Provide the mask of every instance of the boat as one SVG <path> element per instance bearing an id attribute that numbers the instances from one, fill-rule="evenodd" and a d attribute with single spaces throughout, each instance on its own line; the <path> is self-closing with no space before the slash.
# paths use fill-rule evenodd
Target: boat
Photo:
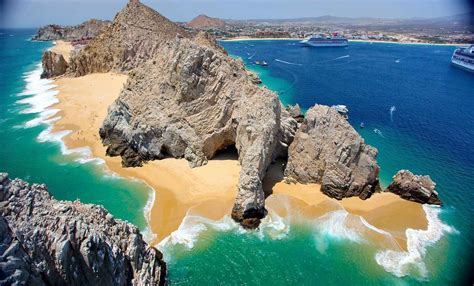
<path id="1" fill-rule="evenodd" d="M 321 35 L 313 35 L 309 37 L 306 38 L 299 43 L 303 45 L 303 46 L 318 47 L 347 47 L 348 45 L 348 40 L 345 38 L 336 34 L 332 35 L 334 36 L 325 37 Z"/>
<path id="2" fill-rule="evenodd" d="M 334 105 L 330 107 L 336 110 L 336 111 L 346 119 L 348 119 L 348 108 L 344 105 Z"/>
<path id="3" fill-rule="evenodd" d="M 364 128 L 365 126 L 364 122 L 361 122 L 360 124 L 360 128 Z"/>
<path id="4" fill-rule="evenodd" d="M 268 66 L 268 63 L 264 61 L 255 61 L 254 64 L 257 65 L 264 66 Z"/>
<path id="5" fill-rule="evenodd" d="M 461 67 L 472 72 L 474 72 L 474 45 L 470 45 L 469 47 L 465 47 L 457 48 L 454 52 L 451 59 L 452 64 L 456 66 Z"/>

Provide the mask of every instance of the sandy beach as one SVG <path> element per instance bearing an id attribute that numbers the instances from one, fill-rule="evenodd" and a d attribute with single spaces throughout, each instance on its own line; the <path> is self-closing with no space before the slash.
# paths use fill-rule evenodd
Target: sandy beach
<path id="1" fill-rule="evenodd" d="M 121 176 L 139 179 L 147 183 L 155 191 L 155 199 L 149 216 L 150 228 L 157 238 L 152 243 L 157 243 L 176 230 L 190 209 L 212 219 L 219 219 L 229 214 L 236 194 L 240 169 L 235 152 L 224 152 L 202 167 L 191 169 L 185 159 L 167 159 L 150 162 L 139 168 L 123 168 L 119 157 L 105 157 L 105 148 L 99 139 L 99 129 L 110 105 L 119 96 L 120 91 L 127 79 L 127 75 L 111 73 L 93 74 L 77 78 L 61 77 L 55 80 L 59 94 L 59 103 L 51 107 L 60 110 L 60 119 L 54 122 L 53 131 L 72 130 L 70 134 L 62 139 L 68 148 L 90 147 L 93 156 L 104 160 L 107 168 Z M 355 217 L 360 216 L 372 225 L 393 235 L 403 250 L 406 246 L 405 232 L 406 228 L 427 229 L 427 220 L 422 205 L 403 200 L 397 196 L 389 193 L 375 194 L 371 199 L 363 201 L 358 198 L 351 198 L 340 201 L 329 198 L 320 192 L 320 186 L 316 184 L 289 184 L 284 182 L 281 161 L 271 166 L 264 182 L 264 189 L 269 196 L 267 200 L 267 207 L 278 209 L 279 198 L 288 198 L 292 206 L 301 210 L 311 217 L 318 217 L 329 211 L 343 208 Z M 63 45 L 60 50 L 67 53 L 66 45 L 57 42 L 56 47 Z"/>
<path id="2" fill-rule="evenodd" d="M 70 42 L 67 42 L 60 40 L 57 41 L 55 41 L 54 46 L 50 48 L 50 50 L 58 54 L 59 54 L 63 55 L 64 59 L 68 62 L 71 52 L 74 48 Z"/>

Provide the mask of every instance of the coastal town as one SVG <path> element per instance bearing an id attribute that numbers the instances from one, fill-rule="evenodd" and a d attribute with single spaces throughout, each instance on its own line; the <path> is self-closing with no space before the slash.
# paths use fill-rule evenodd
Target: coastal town
<path id="1" fill-rule="evenodd" d="M 470 15 L 459 15 L 448 18 L 417 20 L 366 19 L 325 16 L 313 18 L 282 20 L 225 20 L 209 17 L 205 15 L 199 15 L 188 23 L 179 23 L 184 28 L 190 30 L 203 30 L 214 35 L 215 37 L 224 39 L 241 38 L 281 38 L 302 39 L 315 34 L 329 35 L 336 34 L 351 40 L 372 41 L 381 41 L 407 43 L 465 44 L 474 42 L 474 33 L 466 20 Z"/>

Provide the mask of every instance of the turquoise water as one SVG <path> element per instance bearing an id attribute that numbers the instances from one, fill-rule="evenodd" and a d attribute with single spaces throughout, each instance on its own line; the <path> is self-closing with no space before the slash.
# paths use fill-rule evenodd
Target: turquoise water
<path id="1" fill-rule="evenodd" d="M 79 162 L 80 154 L 64 155 L 61 149 L 61 144 L 46 132 L 48 125 L 42 124 L 29 128 L 25 128 L 25 123 L 39 117 L 53 98 L 44 91 L 45 83 L 40 81 L 38 71 L 36 77 L 32 72 L 37 71 L 41 56 L 43 51 L 52 45 L 47 42 L 33 42 L 29 40 L 35 31 L 31 30 L 0 30 L 0 146 L 0 171 L 9 173 L 11 178 L 18 177 L 31 182 L 45 183 L 54 197 L 61 200 L 74 200 L 78 199 L 83 202 L 103 205 L 113 214 L 117 217 L 131 222 L 144 231 L 147 226 L 147 221 L 144 215 L 144 210 L 150 194 L 149 188 L 142 183 L 121 179 L 105 171 L 102 165 L 95 162 Z M 30 92 L 25 92 L 28 83 L 24 80 L 30 80 Z M 26 100 L 31 103 L 18 104 L 18 100 Z M 39 142 L 43 138 L 53 141 Z"/>
<path id="2" fill-rule="evenodd" d="M 442 210 L 430 209 L 432 227 L 429 233 L 413 233 L 423 243 L 413 244 L 418 250 L 392 257 L 394 261 L 378 261 L 385 253 L 383 249 L 368 242 L 363 233 L 344 224 L 344 213 L 335 212 L 318 221 L 292 220 L 296 213 L 288 218 L 268 217 L 259 232 L 244 232 L 228 218 L 217 222 L 189 216 L 174 235 L 160 245 L 168 262 L 170 284 L 197 285 L 219 284 L 234 285 L 315 285 L 373 285 L 386 284 L 409 285 L 425 284 L 442 285 L 465 284 L 472 268 L 473 241 L 472 203 L 474 198 L 469 186 L 474 185 L 474 135 L 473 111 L 474 105 L 474 75 L 451 67 L 448 62 L 453 47 L 351 43 L 349 49 L 306 49 L 297 47 L 294 42 L 228 42 L 222 44 L 234 56 L 242 58 L 249 67 L 260 74 L 265 85 L 276 91 L 285 104 L 299 103 L 305 109 L 316 103 L 348 105 L 350 112 L 350 122 L 356 127 L 364 120 L 366 129 L 357 129 L 367 141 L 379 149 L 382 181 L 386 186 L 397 169 L 408 168 L 419 174 L 430 174 L 438 184 L 437 188 L 445 205 Z M 32 72 L 36 70 L 43 51 L 52 44 L 28 41 L 34 30 L 0 30 L 0 170 L 30 181 L 46 183 L 55 198 L 102 204 L 117 217 L 128 220 L 143 229 L 147 226 L 144 211 L 150 192 L 142 183 L 120 179 L 110 174 L 96 161 L 83 160 L 85 154 L 68 154 L 54 136 L 47 132 L 48 124 L 38 124 L 33 120 L 41 116 L 55 96 L 44 90 L 49 82 L 39 81 Z M 270 64 L 268 68 L 252 66 L 247 58 L 253 55 L 256 60 L 266 60 Z M 390 106 L 396 106 L 396 111 L 390 116 Z M 372 132 L 376 127 L 384 136 Z M 420 260 L 412 258 L 420 253 Z M 400 263 L 401 258 L 411 263 Z"/>

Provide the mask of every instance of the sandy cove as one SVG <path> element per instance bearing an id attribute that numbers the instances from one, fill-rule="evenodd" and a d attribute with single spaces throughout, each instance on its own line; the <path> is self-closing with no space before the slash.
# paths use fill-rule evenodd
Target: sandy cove
<path id="1" fill-rule="evenodd" d="M 52 133 L 70 129 L 71 133 L 63 138 L 65 145 L 70 149 L 89 146 L 94 157 L 103 159 L 107 168 L 121 176 L 143 180 L 155 191 L 155 198 L 149 217 L 150 226 L 157 239 L 152 243 L 157 243 L 177 229 L 190 209 L 208 218 L 217 220 L 230 213 L 237 190 L 240 168 L 235 154 L 223 152 L 204 166 L 191 169 L 185 159 L 167 159 L 150 162 L 139 168 L 123 168 L 119 157 L 105 157 L 106 148 L 100 142 L 99 129 L 107 113 L 107 109 L 118 96 L 127 79 L 127 75 L 112 73 L 92 74 L 77 78 L 61 77 L 54 80 L 57 86 L 59 103 L 51 107 L 60 110 L 58 114 L 61 118 L 54 122 Z M 428 223 L 422 205 L 404 200 L 393 194 L 387 193 L 376 194 L 368 200 L 361 200 L 355 197 L 339 201 L 329 198 L 320 192 L 320 186 L 316 184 L 289 184 L 284 182 L 281 164 L 277 162 L 271 166 L 264 182 L 264 189 L 269 196 L 266 204 L 280 214 L 277 198 L 287 198 L 293 207 L 300 209 L 309 217 L 318 217 L 329 211 L 342 207 L 351 214 L 362 217 L 373 226 L 392 234 L 402 249 L 406 249 L 406 228 L 426 229 Z M 51 50 L 58 51 L 67 56 L 73 47 L 67 43 L 59 42 Z"/>

